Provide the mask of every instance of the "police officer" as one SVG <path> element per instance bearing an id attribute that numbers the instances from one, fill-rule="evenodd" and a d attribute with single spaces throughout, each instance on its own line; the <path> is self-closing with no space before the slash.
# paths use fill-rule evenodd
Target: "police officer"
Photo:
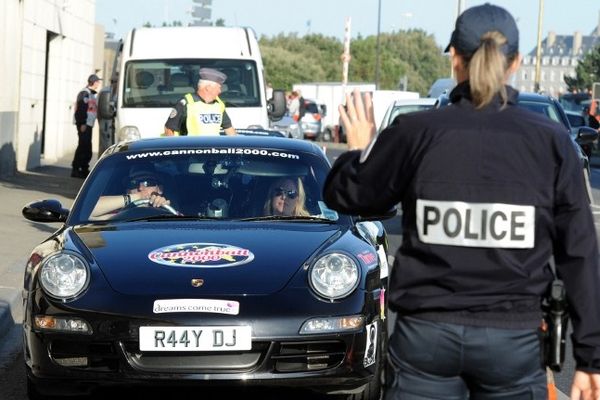
<path id="1" fill-rule="evenodd" d="M 72 162 L 72 168 L 71 177 L 84 178 L 89 174 L 89 164 L 92 157 L 92 130 L 97 117 L 97 92 L 99 91 L 102 79 L 95 74 L 88 76 L 87 86 L 78 93 L 75 106 L 75 110 L 73 118 L 77 129 L 78 139 L 78 144 Z"/>
<path id="2" fill-rule="evenodd" d="M 376 136 L 371 96 L 356 92 L 346 97 L 347 112 L 339 106 L 350 149 L 337 159 L 325 182 L 324 197 L 329 207 L 344 213 L 367 216 L 381 215 L 400 202 L 402 206 L 403 241 L 396 255 L 390 282 L 388 304 L 398 315 L 388 348 L 392 378 L 385 399 L 547 399 L 547 383 L 537 331 L 542 319 L 540 301 L 554 276 L 548 261 L 554 256 L 557 273 L 565 282 L 574 332 L 572 336 L 576 366 L 571 399 L 600 399 L 600 271 L 594 222 L 586 196 L 579 160 L 563 128 L 549 119 L 516 106 L 517 92 L 505 83 L 520 64 L 517 26 L 512 16 L 502 8 L 488 4 L 469 8 L 458 17 L 448 48 L 458 85 L 451 93 L 452 106 L 399 116 L 392 125 Z"/>
<path id="3" fill-rule="evenodd" d="M 172 110 L 165 124 L 165 136 L 184 135 L 219 135 L 222 128 L 227 135 L 235 135 L 236 132 L 232 125 L 231 121 L 225 110 L 225 105 L 222 100 L 218 97 L 221 92 L 221 88 L 227 77 L 221 72 L 217 70 L 209 68 L 201 68 L 199 71 L 200 78 L 198 82 L 196 93 L 187 93 L 184 98 L 180 100 Z"/>

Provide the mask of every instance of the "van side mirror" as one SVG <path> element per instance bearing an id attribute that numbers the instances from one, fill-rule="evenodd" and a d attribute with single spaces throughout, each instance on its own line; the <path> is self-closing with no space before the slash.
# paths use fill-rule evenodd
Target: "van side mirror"
<path id="1" fill-rule="evenodd" d="M 280 89 L 273 90 L 273 94 L 272 98 L 267 101 L 267 105 L 269 118 L 273 121 L 277 121 L 282 118 L 286 111 L 286 105 L 285 92 Z"/>
<path id="2" fill-rule="evenodd" d="M 322 116 L 326 116 L 327 114 L 327 106 L 325 104 L 321 104 L 320 107 L 321 108 L 321 112 Z"/>
<path id="3" fill-rule="evenodd" d="M 111 119 L 115 116 L 115 111 L 114 106 L 112 102 L 112 93 L 110 88 L 106 87 L 99 92 L 98 99 L 98 115 L 100 119 Z"/>

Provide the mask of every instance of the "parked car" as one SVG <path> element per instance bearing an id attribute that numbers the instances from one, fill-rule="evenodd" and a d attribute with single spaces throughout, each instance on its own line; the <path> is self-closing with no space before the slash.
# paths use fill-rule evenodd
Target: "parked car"
<path id="1" fill-rule="evenodd" d="M 271 122 L 270 125 L 271 129 L 277 130 L 284 133 L 285 136 L 289 138 L 299 139 L 303 139 L 303 133 L 298 122 L 293 119 L 289 114 L 285 114 L 282 118 L 276 121 Z"/>
<path id="2" fill-rule="evenodd" d="M 208 386 L 218 384 L 299 387 L 325 393 L 345 394 L 348 399 L 379 400 L 381 378 L 384 373 L 387 332 L 385 288 L 388 274 L 386 233 L 379 219 L 395 216 L 395 212 L 372 219 L 340 214 L 327 207 L 320 196 L 330 165 L 318 144 L 271 136 L 236 136 L 142 139 L 113 145 L 103 154 L 81 187 L 70 211 L 53 199 L 32 202 L 23 208 L 23 215 L 30 221 L 61 224 L 60 228 L 31 251 L 24 273 L 24 349 L 29 397 L 45 395 L 84 394 L 95 388 L 119 384 Z M 298 206 L 295 214 L 277 215 L 275 201 Z M 170 203 L 155 207 L 157 196 L 168 198 Z M 109 205 L 116 210 L 100 214 L 99 205 Z M 145 199 L 143 189 L 154 190 Z"/>
<path id="3" fill-rule="evenodd" d="M 556 122 L 562 124 L 571 137 L 573 145 L 581 161 L 589 201 L 592 202 L 593 198 L 590 181 L 591 170 L 590 169 L 589 156 L 591 149 L 598 141 L 598 132 L 594 129 L 584 126 L 573 128 L 565 111 L 557 99 L 552 96 L 534 93 L 523 92 L 519 92 L 517 101 L 517 105 L 533 112 L 539 113 L 544 115 Z M 438 98 L 437 107 L 443 107 L 451 104 L 448 95 L 444 94 Z"/>
<path id="4" fill-rule="evenodd" d="M 305 113 L 299 122 L 300 128 L 302 130 L 304 138 L 307 139 L 315 140 L 321 135 L 322 129 L 322 118 L 324 115 L 323 108 L 314 100 L 309 99 L 305 99 L 304 103 L 304 107 Z"/>
<path id="5" fill-rule="evenodd" d="M 413 112 L 421 111 L 433 108 L 437 102 L 437 98 L 419 98 L 417 99 L 412 99 L 396 100 L 388 107 L 380 125 L 379 131 L 381 131 L 392 124 L 392 123 L 398 115 Z"/>

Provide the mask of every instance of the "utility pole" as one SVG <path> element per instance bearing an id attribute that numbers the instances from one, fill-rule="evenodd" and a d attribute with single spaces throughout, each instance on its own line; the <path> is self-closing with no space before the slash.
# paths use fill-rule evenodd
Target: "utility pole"
<path id="1" fill-rule="evenodd" d="M 377 25 L 376 48 L 376 54 L 375 77 L 375 86 L 376 90 L 379 89 L 380 71 L 380 36 L 381 14 L 381 0 L 378 0 L 378 20 Z"/>
<path id="2" fill-rule="evenodd" d="M 541 55 L 542 51 L 541 44 L 543 12 L 543 0 L 539 0 L 538 25 L 537 41 L 536 56 L 535 75 L 534 88 L 534 92 L 539 93 L 540 89 L 541 62 Z"/>
<path id="3" fill-rule="evenodd" d="M 348 80 L 348 74 L 349 62 L 351 58 L 350 53 L 351 26 L 351 17 L 346 17 L 345 25 L 344 42 L 344 50 L 342 56 L 341 55 L 342 61 L 342 85 L 344 90 L 342 91 L 345 95 L 345 88 L 347 84 Z"/>

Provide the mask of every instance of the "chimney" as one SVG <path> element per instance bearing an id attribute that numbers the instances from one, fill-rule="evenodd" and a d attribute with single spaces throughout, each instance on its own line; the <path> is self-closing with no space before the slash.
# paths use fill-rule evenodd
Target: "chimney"
<path id="1" fill-rule="evenodd" d="M 546 49 L 549 49 L 553 47 L 556 41 L 556 33 L 553 31 L 549 31 L 548 34 L 546 41 Z"/>
<path id="2" fill-rule="evenodd" d="M 581 32 L 577 31 L 576 31 L 573 36 L 573 40 L 572 53 L 573 56 L 578 56 L 582 43 L 582 36 Z"/>

